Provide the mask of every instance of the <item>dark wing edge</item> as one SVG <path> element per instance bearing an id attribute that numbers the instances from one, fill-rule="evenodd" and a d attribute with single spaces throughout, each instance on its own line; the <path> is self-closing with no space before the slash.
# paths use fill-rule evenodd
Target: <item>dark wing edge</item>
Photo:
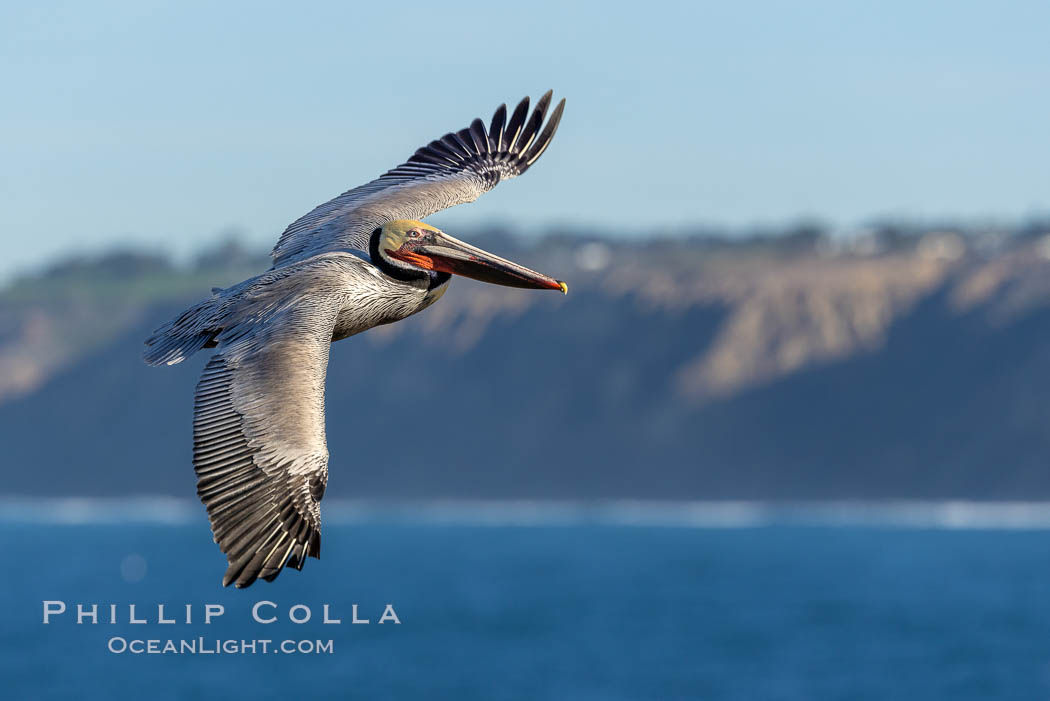
<path id="1" fill-rule="evenodd" d="M 348 248 L 367 250 L 367 234 L 376 227 L 398 218 L 419 219 L 451 206 L 473 201 L 503 180 L 521 175 L 539 159 L 551 142 L 562 118 L 566 99 L 560 100 L 544 124 L 553 93 L 550 89 L 537 102 L 530 115 L 528 97 L 522 98 L 508 120 L 506 104 L 497 108 L 487 129 L 482 119 L 476 119 L 466 128 L 448 134 L 419 149 L 405 162 L 370 182 L 348 191 L 320 205 L 288 226 L 271 252 L 274 267 L 326 250 Z"/>
<path id="2" fill-rule="evenodd" d="M 527 96 L 521 100 L 508 122 L 506 105 L 502 104 L 495 112 L 487 130 L 481 119 L 475 119 L 469 127 L 442 137 L 417 150 L 406 162 L 384 174 L 377 182 L 451 175 L 467 171 L 481 179 L 489 190 L 501 180 L 521 175 L 539 158 L 549 145 L 560 123 L 565 104 L 565 98 L 558 103 L 544 127 L 540 132 L 554 92 L 549 90 L 539 100 L 527 121 L 530 100 Z"/>

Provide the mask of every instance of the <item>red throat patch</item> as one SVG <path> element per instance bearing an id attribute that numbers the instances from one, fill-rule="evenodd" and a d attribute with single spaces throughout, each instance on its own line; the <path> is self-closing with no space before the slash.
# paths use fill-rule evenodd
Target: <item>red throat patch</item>
<path id="1" fill-rule="evenodd" d="M 434 270 L 434 261 L 429 257 L 409 251 L 392 251 L 388 249 L 386 252 L 389 256 L 427 270 Z"/>

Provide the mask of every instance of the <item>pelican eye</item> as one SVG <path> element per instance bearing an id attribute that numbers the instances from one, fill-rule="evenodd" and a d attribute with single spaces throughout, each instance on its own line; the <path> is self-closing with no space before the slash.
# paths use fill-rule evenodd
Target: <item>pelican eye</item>
<path id="1" fill-rule="evenodd" d="M 417 238 L 421 235 L 419 231 L 417 230 L 411 230 L 407 232 L 406 236 L 409 238 Z"/>

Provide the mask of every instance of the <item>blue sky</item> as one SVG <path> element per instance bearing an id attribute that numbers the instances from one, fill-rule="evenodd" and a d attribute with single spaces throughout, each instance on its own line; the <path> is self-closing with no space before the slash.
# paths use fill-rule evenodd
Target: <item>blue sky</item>
<path id="1" fill-rule="evenodd" d="M 704 222 L 742 227 L 812 215 L 845 227 L 878 215 L 1020 218 L 1050 209 L 1050 3 L 885 2 L 667 3 L 425 3 L 409 0 L 387 3 L 200 3 L 182 2 L 6 3 L 0 6 L 0 190 L 4 247 L 0 279 L 66 251 L 89 251 L 117 243 L 137 243 L 188 254 L 234 225 L 254 244 L 270 246 L 288 223 L 317 204 L 394 166 L 422 144 L 525 94 L 536 96 L 549 87 L 568 99 L 566 115 L 552 147 L 526 176 L 501 186 L 478 201 L 430 219 L 448 230 L 490 221 L 511 222 L 526 230 L 567 222 L 595 232 L 626 233 Z"/>

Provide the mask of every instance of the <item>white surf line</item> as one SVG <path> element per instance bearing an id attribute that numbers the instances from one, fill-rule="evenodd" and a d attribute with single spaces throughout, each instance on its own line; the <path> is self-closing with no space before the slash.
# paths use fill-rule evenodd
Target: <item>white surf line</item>
<path id="1" fill-rule="evenodd" d="M 590 525 L 640 527 L 731 529 L 777 526 L 895 528 L 957 530 L 1050 530 L 1050 502 L 894 501 L 771 502 L 759 501 L 668 501 L 611 500 L 601 501 L 483 500 L 329 500 L 323 504 L 323 520 L 326 525 L 345 525 L 359 523 L 389 523 L 507 527 L 526 527 Z M 0 497 L 0 523 L 35 523 L 61 525 L 141 523 L 167 525 L 207 524 L 204 509 L 196 500 L 147 496 L 127 498 L 32 498 Z"/>

